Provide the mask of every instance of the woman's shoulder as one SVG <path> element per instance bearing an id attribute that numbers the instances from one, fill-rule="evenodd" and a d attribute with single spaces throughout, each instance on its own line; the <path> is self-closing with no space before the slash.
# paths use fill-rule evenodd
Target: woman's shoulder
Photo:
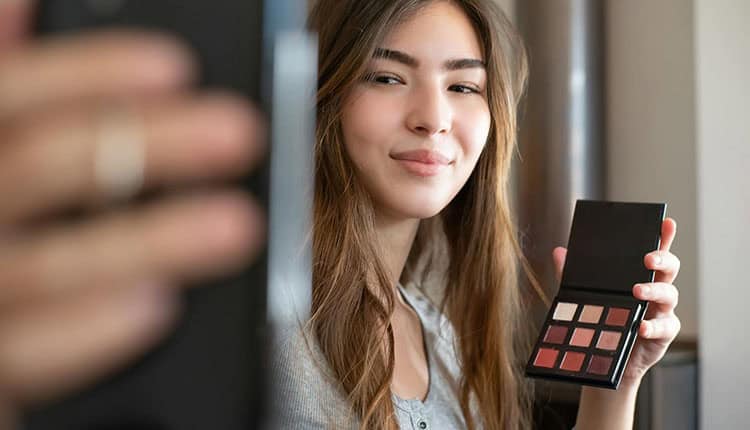
<path id="1" fill-rule="evenodd" d="M 301 324 L 274 329 L 273 338 L 270 354 L 270 361 L 274 378 L 281 378 L 278 382 L 286 382 L 282 386 L 289 384 L 298 384 L 328 381 L 333 387 L 335 379 L 310 329 Z"/>
<path id="2" fill-rule="evenodd" d="M 269 407 L 271 414 L 272 428 L 339 429 L 357 428 L 355 421 L 348 417 L 352 416 L 345 393 L 334 377 L 310 329 L 302 324 L 275 329 L 271 341 L 269 384 L 272 401 Z"/>

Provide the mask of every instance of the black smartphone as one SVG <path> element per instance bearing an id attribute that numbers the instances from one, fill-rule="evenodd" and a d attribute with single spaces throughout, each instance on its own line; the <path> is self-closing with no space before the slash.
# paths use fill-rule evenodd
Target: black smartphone
<path id="1" fill-rule="evenodd" d="M 241 429 L 261 427 L 264 421 L 263 404 L 268 388 L 266 354 L 274 329 L 304 316 L 309 304 L 310 272 L 308 238 L 312 189 L 312 151 L 314 131 L 314 96 L 317 62 L 315 38 L 303 31 L 308 2 L 301 0 L 42 0 L 37 2 L 36 29 L 39 38 L 63 32 L 77 32 L 110 26 L 158 30 L 173 33 L 191 45 L 200 63 L 200 86 L 231 89 L 251 99 L 270 119 L 270 155 L 251 177 L 243 178 L 241 185 L 266 207 L 269 221 L 267 249 L 249 268 L 203 287 L 186 291 L 186 310 L 176 332 L 142 359 L 89 389 L 28 412 L 23 418 L 24 429 Z"/>

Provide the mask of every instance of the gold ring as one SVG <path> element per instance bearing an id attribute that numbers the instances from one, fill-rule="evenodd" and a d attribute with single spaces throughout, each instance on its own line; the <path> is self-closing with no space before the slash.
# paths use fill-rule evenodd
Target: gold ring
<path id="1" fill-rule="evenodd" d="M 131 110 L 121 107 L 116 107 L 103 110 L 96 130 L 94 156 L 94 179 L 98 195 L 108 202 L 126 200 L 138 194 L 144 183 L 145 158 L 146 146 L 142 119 Z"/>

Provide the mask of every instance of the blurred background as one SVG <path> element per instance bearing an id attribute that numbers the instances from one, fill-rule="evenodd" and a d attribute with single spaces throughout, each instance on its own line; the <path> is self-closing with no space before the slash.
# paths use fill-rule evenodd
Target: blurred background
<path id="1" fill-rule="evenodd" d="M 682 322 L 682 332 L 664 360 L 652 370 L 639 395 L 637 429 L 733 429 L 748 428 L 745 391 L 750 381 L 750 342 L 745 331 L 750 325 L 750 273 L 745 266 L 750 249 L 750 117 L 746 104 L 750 97 L 746 78 L 750 72 L 750 1 L 738 0 L 497 0 L 522 31 L 531 59 L 530 84 L 522 120 L 515 184 L 516 200 L 525 247 L 551 296 L 556 292 L 550 255 L 553 246 L 566 244 L 574 203 L 576 198 L 668 202 L 667 215 L 677 220 L 678 232 L 672 250 L 681 260 L 681 270 L 676 282 L 681 294 L 677 313 Z M 578 390 L 558 383 L 540 390 L 538 401 L 549 404 L 562 422 L 573 422 Z M 548 420 L 548 428 L 560 428 Z"/>

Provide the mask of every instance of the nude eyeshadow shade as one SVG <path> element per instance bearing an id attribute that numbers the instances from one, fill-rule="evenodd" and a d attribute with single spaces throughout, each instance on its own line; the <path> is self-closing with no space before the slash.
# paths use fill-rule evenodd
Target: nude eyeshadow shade
<path id="1" fill-rule="evenodd" d="M 602 316 L 603 306 L 589 305 L 585 305 L 581 314 L 578 321 L 584 323 L 597 324 Z"/>
<path id="2" fill-rule="evenodd" d="M 635 299 L 632 294 L 633 284 L 653 282 L 654 273 L 644 266 L 643 256 L 659 248 L 661 225 L 667 205 L 659 203 L 633 203 L 579 200 L 575 208 L 568 245 L 568 251 L 559 290 L 548 313 L 526 367 L 526 374 L 530 376 L 614 389 L 618 386 L 637 335 L 637 330 L 646 312 L 647 302 Z"/>
<path id="3" fill-rule="evenodd" d="M 615 350 L 619 343 L 621 336 L 621 332 L 617 331 L 602 330 L 599 335 L 599 339 L 596 346 L 599 349 L 611 350 Z"/>
<path id="4" fill-rule="evenodd" d="M 555 308 L 554 315 L 554 319 L 562 321 L 571 321 L 577 309 L 577 305 L 572 303 L 559 302 Z"/>

